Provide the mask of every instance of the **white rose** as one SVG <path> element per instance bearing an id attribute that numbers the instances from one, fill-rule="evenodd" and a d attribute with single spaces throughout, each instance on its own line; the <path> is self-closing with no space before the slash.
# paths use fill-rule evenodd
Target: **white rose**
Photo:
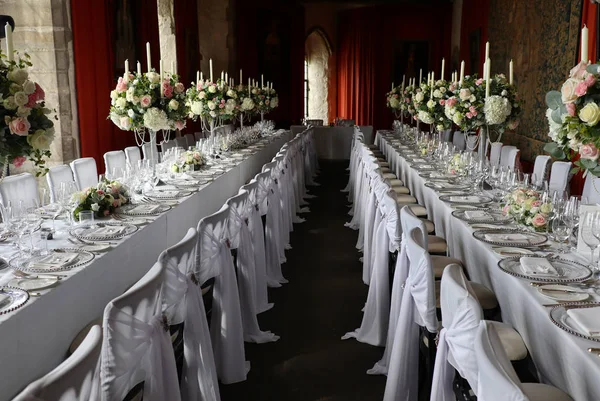
<path id="1" fill-rule="evenodd" d="M 424 123 L 426 124 L 430 124 L 434 123 L 434 120 L 428 112 L 423 111 L 419 111 L 418 114 L 418 119 Z"/>
<path id="2" fill-rule="evenodd" d="M 600 108 L 595 102 L 590 102 L 581 109 L 579 113 L 579 117 L 586 125 L 590 126 L 594 126 L 600 122 Z"/>
<path id="3" fill-rule="evenodd" d="M 8 79 L 20 85 L 21 85 L 27 80 L 28 76 L 28 74 L 26 70 L 17 68 L 10 71 L 9 71 L 8 75 Z"/>
<path id="4" fill-rule="evenodd" d="M 27 138 L 28 142 L 34 149 L 39 150 L 48 150 L 54 138 L 54 128 L 50 128 L 47 130 L 40 129 L 35 131 L 35 133 Z"/>
<path id="5" fill-rule="evenodd" d="M 129 109 L 127 113 L 130 118 L 133 118 L 135 115 L 135 113 L 133 109 Z"/>
<path id="6" fill-rule="evenodd" d="M 216 86 L 212 85 L 211 84 L 208 88 L 208 92 L 213 94 L 216 93 L 217 89 Z"/>
<path id="7" fill-rule="evenodd" d="M 127 89 L 126 93 L 126 97 L 127 101 L 132 102 L 134 97 L 135 89 L 134 87 L 131 87 Z"/>
<path id="8" fill-rule="evenodd" d="M 439 89 L 442 94 L 445 93 L 446 93 L 447 89 L 444 87 L 442 87 Z"/>
<path id="9" fill-rule="evenodd" d="M 6 109 L 13 110 L 17 108 L 17 104 L 15 102 L 14 96 L 10 96 L 6 98 L 3 101 L 4 106 Z"/>
<path id="10" fill-rule="evenodd" d="M 160 76 L 158 73 L 154 72 L 148 72 L 146 75 L 148 79 L 150 82 L 155 84 L 160 82 Z"/>
<path id="11" fill-rule="evenodd" d="M 31 112 L 31 108 L 24 106 L 20 106 L 17 110 L 17 115 L 21 117 L 27 117 L 29 116 Z"/>
<path id="12" fill-rule="evenodd" d="M 199 96 L 200 99 L 204 99 L 206 97 L 206 93 L 204 91 L 200 91 L 198 96 Z"/>
<path id="13" fill-rule="evenodd" d="M 23 106 L 27 104 L 29 100 L 29 98 L 28 96 L 25 92 L 21 91 L 20 91 L 15 93 L 14 98 L 15 104 L 18 106 Z"/>
<path id="14" fill-rule="evenodd" d="M 202 103 L 200 102 L 192 102 L 191 107 L 190 106 L 191 112 L 195 115 L 200 115 L 202 112 Z"/>
<path id="15" fill-rule="evenodd" d="M 217 114 L 215 111 L 210 111 L 210 113 L 209 113 L 211 117 L 216 118 Z"/>
<path id="16" fill-rule="evenodd" d="M 110 93 L 110 96 L 113 101 L 116 101 L 117 100 L 119 96 L 116 90 L 112 90 Z"/>
<path id="17" fill-rule="evenodd" d="M 36 88 L 35 83 L 29 80 L 28 80 L 24 82 L 23 87 L 23 91 L 28 95 L 29 95 L 35 92 Z"/>
<path id="18" fill-rule="evenodd" d="M 242 101 L 241 109 L 244 111 L 248 111 L 253 109 L 254 107 L 254 103 L 252 99 L 250 98 L 244 98 L 243 103 Z"/>
<path id="19" fill-rule="evenodd" d="M 501 93 L 502 96 L 507 96 L 508 94 L 509 93 L 505 90 L 504 89 Z"/>
<path id="20" fill-rule="evenodd" d="M 461 89 L 459 93 L 459 96 L 461 100 L 465 101 L 470 98 L 472 94 L 470 90 L 468 89 Z"/>
<path id="21" fill-rule="evenodd" d="M 179 106 L 179 102 L 177 100 L 173 99 L 169 102 L 169 108 L 172 110 L 178 110 Z"/>
<path id="22" fill-rule="evenodd" d="M 215 102 L 211 101 L 208 101 L 207 104 L 208 109 L 210 110 L 214 110 L 216 107 L 216 106 Z"/>
<path id="23" fill-rule="evenodd" d="M 91 206 L 91 210 L 95 212 L 99 211 L 100 207 L 98 203 L 93 203 Z"/>
<path id="24" fill-rule="evenodd" d="M 433 94 L 435 98 L 441 98 L 442 94 L 442 92 L 441 91 L 436 89 Z"/>
<path id="25" fill-rule="evenodd" d="M 227 96 L 232 97 L 230 98 L 235 98 L 236 96 L 235 92 L 233 90 L 229 89 L 227 92 Z"/>
<path id="26" fill-rule="evenodd" d="M 431 99 L 427 102 L 427 106 L 429 109 L 433 109 L 435 106 L 436 102 Z"/>
<path id="27" fill-rule="evenodd" d="M 424 94 L 422 92 L 418 92 L 415 96 L 415 98 L 416 102 L 420 103 L 421 102 L 424 100 Z"/>
<path id="28" fill-rule="evenodd" d="M 126 107 L 127 103 L 126 99 L 122 98 L 118 98 L 115 103 L 115 106 L 120 109 L 124 109 Z"/>
<path id="29" fill-rule="evenodd" d="M 471 95 L 469 99 L 470 102 L 472 103 L 476 101 L 476 99 L 475 95 Z"/>
<path id="30" fill-rule="evenodd" d="M 460 125 L 463 119 L 463 117 L 462 113 L 458 112 L 456 112 L 452 117 L 453 122 L 457 125 Z"/>
<path id="31" fill-rule="evenodd" d="M 131 127 L 132 123 L 131 118 L 125 116 L 120 118 L 120 125 L 123 130 L 129 130 Z"/>

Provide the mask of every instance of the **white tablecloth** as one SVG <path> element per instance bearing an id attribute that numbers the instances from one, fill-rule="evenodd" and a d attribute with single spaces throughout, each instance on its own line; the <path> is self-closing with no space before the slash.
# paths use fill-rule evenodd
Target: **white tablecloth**
<path id="1" fill-rule="evenodd" d="M 451 215 L 453 209 L 447 204 L 439 200 L 439 196 L 434 190 L 424 186 L 424 180 L 378 132 L 375 141 L 388 158 L 394 158 L 400 173 L 399 179 L 403 180 L 421 205 L 425 206 L 436 227 L 436 234 L 446 238 L 449 248 L 449 254 L 463 261 L 471 280 L 482 284 L 493 290 L 497 297 L 501 308 L 503 321 L 513 326 L 523 338 L 538 369 L 542 381 L 561 388 L 578 401 L 600 400 L 600 358 L 587 352 L 588 347 L 600 347 L 600 343 L 578 338 L 560 329 L 553 324 L 548 316 L 550 308 L 542 306 L 554 302 L 539 294 L 527 281 L 519 279 L 501 271 L 497 264 L 501 257 L 492 251 L 488 245 L 472 237 L 473 230 L 464 222 Z"/>
<path id="2" fill-rule="evenodd" d="M 52 289 L 42 291 L 42 297 L 32 297 L 26 306 L 15 312 L 0 317 L 0 400 L 9 400 L 28 384 L 57 366 L 65 358 L 69 345 L 79 331 L 92 320 L 101 316 L 105 306 L 109 301 L 121 294 L 144 275 L 155 262 L 160 252 L 179 241 L 190 227 L 195 227 L 200 219 L 220 209 L 226 199 L 236 194 L 241 186 L 248 182 L 262 167 L 274 157 L 284 143 L 291 139 L 291 133 L 286 131 L 280 133 L 262 149 L 246 158 L 200 190 L 129 237 L 123 240 L 109 252 L 97 256 L 89 265 L 62 273 L 70 276 Z M 49 242 L 52 247 L 74 246 L 66 240 L 64 234 Z M 0 255 L 10 252 L 12 244 L 0 244 Z"/>

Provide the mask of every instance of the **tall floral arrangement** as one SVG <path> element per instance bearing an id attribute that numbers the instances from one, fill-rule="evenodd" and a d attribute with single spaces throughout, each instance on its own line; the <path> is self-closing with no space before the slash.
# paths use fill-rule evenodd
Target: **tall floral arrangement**
<path id="1" fill-rule="evenodd" d="M 490 96 L 484 99 L 484 113 L 486 125 L 498 134 L 498 141 L 506 129 L 513 130 L 517 128 L 519 123 L 519 116 L 522 110 L 522 106 L 518 94 L 516 86 L 510 84 L 504 74 L 497 74 L 490 81 Z"/>
<path id="2" fill-rule="evenodd" d="M 474 131 L 485 124 L 484 106 L 485 94 L 485 89 L 484 80 L 474 75 L 464 77 L 462 86 L 457 87 L 454 92 L 454 95 L 445 100 L 444 111 L 448 119 L 452 120 L 462 131 Z"/>
<path id="3" fill-rule="evenodd" d="M 453 123 L 452 120 L 447 117 L 445 111 L 445 103 L 448 98 L 454 94 L 450 91 L 451 83 L 445 80 L 438 80 L 434 82 L 432 90 L 433 97 L 429 100 L 428 105 L 429 112 L 433 118 L 436 130 L 439 132 L 450 129 Z"/>
<path id="4" fill-rule="evenodd" d="M 249 91 L 248 86 L 241 84 L 236 87 L 238 96 L 239 106 L 240 112 L 247 113 L 253 113 L 254 109 L 255 109 L 255 105 L 250 92 Z"/>
<path id="5" fill-rule="evenodd" d="M 140 131 L 147 129 L 154 131 L 181 129 L 185 127 L 188 110 L 186 106 L 184 85 L 179 82 L 177 74 L 167 74 L 162 81 L 159 74 L 153 70 L 146 73 L 135 73 L 128 72 L 126 76 L 119 78 L 115 89 L 110 93 L 111 99 L 111 105 L 109 117 L 114 124 L 122 130 L 129 131 Z"/>
<path id="6" fill-rule="evenodd" d="M 411 116 L 415 114 L 416 111 L 413 104 L 413 98 L 415 91 L 415 85 L 408 85 L 404 88 L 403 95 L 403 99 L 402 101 L 401 110 L 405 111 L 409 111 L 408 112 Z"/>
<path id="7" fill-rule="evenodd" d="M 191 86 L 186 93 L 186 103 L 189 108 L 191 118 L 195 120 L 199 117 L 210 122 L 215 122 L 218 120 L 228 120 L 234 117 L 237 102 L 233 97 L 233 90 L 228 96 L 229 87 L 224 80 L 219 79 L 217 82 L 203 81 Z"/>
<path id="8" fill-rule="evenodd" d="M 546 98 L 547 109 L 546 114 L 549 126 L 549 135 L 552 141 L 546 144 L 544 150 L 557 159 L 572 159 L 579 153 L 581 158 L 573 163 L 577 168 L 600 177 L 600 165 L 598 161 L 600 154 L 600 105 L 600 86 L 598 82 L 600 75 L 600 64 L 589 64 L 582 61 L 570 71 L 569 78 L 563 83 L 560 91 L 551 91 L 547 93 Z"/>
<path id="9" fill-rule="evenodd" d="M 278 96 L 275 90 L 268 87 L 254 87 L 251 91 L 252 97 L 255 107 L 256 112 L 262 114 L 266 114 L 273 110 L 274 108 L 278 107 Z"/>
<path id="10" fill-rule="evenodd" d="M 431 98 L 431 87 L 429 83 L 421 83 L 419 87 L 415 91 L 413 98 L 413 105 L 417 113 L 414 116 L 415 120 L 422 122 L 425 124 L 434 124 L 434 119 L 431 113 L 431 109 L 432 109 L 435 103 Z"/>
<path id="11" fill-rule="evenodd" d="M 398 86 L 392 88 L 391 92 L 386 93 L 386 105 L 396 116 L 401 111 L 402 99 L 402 88 Z"/>
<path id="12" fill-rule="evenodd" d="M 15 60 L 10 60 L 0 51 L 0 161 L 6 168 L 9 162 L 20 168 L 28 157 L 38 169 L 36 176 L 44 175 L 48 171 L 45 158 L 50 156 L 50 146 L 54 138 L 54 122 L 48 117 L 53 112 L 45 106 L 45 93 L 39 84 L 30 79 L 27 68 L 32 66 L 29 55 L 26 53 L 21 56 L 17 55 Z"/>

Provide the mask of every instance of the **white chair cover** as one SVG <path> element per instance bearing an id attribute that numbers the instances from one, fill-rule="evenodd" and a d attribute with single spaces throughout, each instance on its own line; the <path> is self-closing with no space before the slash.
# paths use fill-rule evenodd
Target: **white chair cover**
<path id="1" fill-rule="evenodd" d="M 292 225 L 291 214 L 289 210 L 288 195 L 286 191 L 287 187 L 282 179 L 282 170 L 278 161 L 273 161 L 264 165 L 262 171 L 269 171 L 271 175 L 270 187 L 271 193 L 268 198 L 268 204 L 269 210 L 273 213 L 278 215 L 277 219 L 278 223 L 278 248 L 280 264 L 285 263 L 285 249 L 289 243 L 289 235 Z M 275 211 L 271 211 L 274 207 L 275 204 Z M 270 274 L 269 269 L 266 274 Z M 267 215 L 267 220 L 270 218 Z"/>
<path id="2" fill-rule="evenodd" d="M 441 139 L 444 142 L 452 142 L 452 130 L 450 129 L 442 132 Z"/>
<path id="3" fill-rule="evenodd" d="M 481 321 L 477 330 L 474 340 L 474 350 L 478 365 L 478 384 L 477 391 L 478 399 L 484 401 L 529 401 L 528 397 L 524 394 L 521 388 L 519 379 L 505 351 L 497 332 L 495 322 Z"/>
<path id="4" fill-rule="evenodd" d="M 251 236 L 254 252 L 255 273 L 256 287 L 256 296 L 255 300 L 257 313 L 262 313 L 272 308 L 274 304 L 268 302 L 268 291 L 266 265 L 265 236 L 264 229 L 259 202 L 259 182 L 254 178 L 251 182 L 241 187 L 241 190 L 248 192 L 249 203 L 248 208 L 249 221 L 248 226 Z M 264 201 L 266 201 L 267 193 L 264 193 Z"/>
<path id="5" fill-rule="evenodd" d="M 476 332 L 480 322 L 483 318 L 483 312 L 469 282 L 466 278 L 461 267 L 455 264 L 445 267 L 442 279 L 440 297 L 442 312 L 443 327 L 440 332 L 434 370 L 433 382 L 431 396 L 431 401 L 455 401 L 455 396 L 453 391 L 454 369 L 464 378 L 468 381 L 473 390 L 478 389 L 477 380 L 478 368 L 473 346 Z"/>
<path id="6" fill-rule="evenodd" d="M 73 160 L 70 164 L 73 173 L 74 179 L 80 190 L 97 185 L 98 183 L 98 174 L 97 167 L 95 159 L 90 157 Z"/>
<path id="7" fill-rule="evenodd" d="M 144 159 L 153 159 L 151 143 L 147 142 L 142 145 L 142 151 Z M 154 158 L 158 158 L 158 149 L 157 145 L 155 145 L 154 154 Z"/>
<path id="8" fill-rule="evenodd" d="M 124 173 L 126 166 L 126 159 L 125 154 L 121 149 L 116 151 L 112 151 L 104 153 L 105 168 L 106 166 L 105 174 L 108 178 L 112 178 L 113 168 L 120 168 Z"/>
<path id="9" fill-rule="evenodd" d="M 503 145 L 503 143 L 499 142 L 495 142 L 491 144 L 490 155 L 489 159 L 491 166 L 499 166 L 500 164 L 501 152 Z"/>
<path id="10" fill-rule="evenodd" d="M 532 178 L 532 184 L 544 183 L 547 179 L 549 174 L 551 159 L 551 157 L 547 155 L 538 155 L 535 159 Z M 533 182 L 534 177 L 537 182 Z"/>
<path id="11" fill-rule="evenodd" d="M 501 152 L 500 161 L 500 165 L 509 167 L 510 169 L 514 169 L 516 165 L 517 157 L 519 150 L 514 146 L 509 146 L 507 145 L 502 147 Z"/>
<path id="12" fill-rule="evenodd" d="M 134 166 L 137 162 L 137 161 L 141 160 L 140 148 L 136 146 L 125 147 L 124 151 L 126 158 L 127 163 L 129 163 L 129 165 Z"/>
<path id="13" fill-rule="evenodd" d="M 99 384 L 100 355 L 102 343 L 102 331 L 100 326 L 95 325 L 90 330 L 81 344 L 70 357 L 46 375 L 28 385 L 13 401 L 96 401 L 100 399 Z"/>
<path id="14" fill-rule="evenodd" d="M 406 235 L 407 249 L 406 249 L 410 265 L 402 296 L 402 301 L 393 343 L 390 355 L 389 367 L 384 396 L 384 401 L 396 401 L 400 400 L 411 401 L 417 400 L 418 394 L 418 371 L 419 339 L 419 326 L 425 327 L 430 333 L 436 333 L 438 329 L 438 323 L 436 313 L 436 303 L 433 273 L 430 256 L 421 242 L 423 234 L 419 228 L 415 228 Z"/>
<path id="15" fill-rule="evenodd" d="M 71 168 L 67 165 L 59 165 L 50 168 L 46 176 L 48 187 L 50 192 L 51 202 L 56 202 L 58 194 L 54 191 L 59 188 L 61 183 L 66 182 L 74 182 L 73 174 Z"/>
<path id="16" fill-rule="evenodd" d="M 184 238 L 177 244 L 163 251 L 157 260 L 164 266 L 163 289 L 163 311 L 168 318 L 171 327 L 183 324 L 183 354 L 182 373 L 180 384 L 182 401 L 220 401 L 220 396 L 214 357 L 206 314 L 199 284 L 195 276 L 197 235 L 196 229 L 190 228 Z"/>
<path id="17" fill-rule="evenodd" d="M 569 184 L 570 172 L 572 166 L 571 162 L 563 162 L 557 161 L 552 164 L 549 183 L 548 187 L 550 195 L 557 191 L 560 193 L 567 190 L 568 182 Z"/>
<path id="18" fill-rule="evenodd" d="M 452 142 L 455 147 L 459 150 L 465 150 L 466 148 L 466 143 L 465 134 L 461 131 L 455 131 L 453 136 L 453 140 Z"/>
<path id="19" fill-rule="evenodd" d="M 200 130 L 200 132 L 195 132 L 194 135 L 196 143 L 198 140 L 199 142 L 199 140 L 204 138 L 203 134 Z"/>
<path id="20" fill-rule="evenodd" d="M 187 140 L 185 137 L 179 136 L 181 137 L 176 137 L 174 141 L 173 141 L 176 145 L 176 146 L 184 149 L 187 150 Z M 163 147 L 163 151 L 164 153 L 164 149 Z M 170 140 L 169 142 L 171 142 Z"/>
<path id="21" fill-rule="evenodd" d="M 161 151 L 163 154 L 169 149 L 179 146 L 176 141 L 172 139 L 168 141 L 164 141 L 164 140 L 160 143 Z"/>
<path id="22" fill-rule="evenodd" d="M 237 280 L 240 300 L 242 321 L 244 333 L 244 340 L 248 342 L 262 343 L 278 341 L 279 337 L 268 331 L 261 331 L 257 319 L 256 294 L 257 290 L 254 253 L 254 248 L 252 242 L 252 237 L 248 226 L 249 222 L 248 209 L 248 192 L 243 192 L 233 197 L 228 199 L 226 203 L 229 207 L 230 214 L 228 220 L 228 238 L 230 239 L 231 249 L 237 249 Z"/>
<path id="23" fill-rule="evenodd" d="M 194 147 L 196 144 L 196 140 L 193 133 L 189 133 L 184 136 L 185 140 L 186 138 L 186 142 L 187 146 L 186 149 L 190 147 Z"/>
<path id="24" fill-rule="evenodd" d="M 229 207 L 225 205 L 220 211 L 204 218 L 198 223 L 197 273 L 199 283 L 201 284 L 214 277 L 215 281 L 213 292 L 213 303 L 211 321 L 211 336 L 218 376 L 222 383 L 227 384 L 244 381 L 250 369 L 250 363 L 245 361 L 245 357 L 243 333 L 239 294 L 233 261 L 229 246 L 228 231 L 228 218 L 230 214 Z"/>
<path id="25" fill-rule="evenodd" d="M 586 197 L 589 204 L 600 204 L 600 178 L 595 176 L 592 174 L 588 174 L 585 181 L 583 190 L 582 195 L 582 199 Z"/>
<path id="26" fill-rule="evenodd" d="M 38 183 L 31 173 L 23 173 L 15 175 L 6 177 L 0 181 L 0 199 L 3 206 L 7 206 L 9 201 L 14 206 L 18 206 L 19 202 L 23 201 L 25 205 L 34 206 L 32 203 L 32 198 L 39 202 Z"/>
<path id="27" fill-rule="evenodd" d="M 151 401 L 168 400 L 181 400 L 175 361 L 167 324 L 162 313 L 162 300 L 161 291 L 164 266 L 160 263 L 156 263 L 143 278 L 124 294 L 111 301 L 105 308 L 103 324 L 104 341 L 102 347 L 101 374 L 101 387 L 102 401 L 110 401 L 123 400 L 127 397 Z"/>

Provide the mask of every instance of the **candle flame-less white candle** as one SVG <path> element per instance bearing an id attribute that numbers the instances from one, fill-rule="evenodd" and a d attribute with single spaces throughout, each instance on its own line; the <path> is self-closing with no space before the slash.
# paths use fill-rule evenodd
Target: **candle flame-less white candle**
<path id="1" fill-rule="evenodd" d="M 464 81 L 464 76 L 465 64 L 464 59 L 461 63 L 460 72 L 460 78 L 459 85 L 462 86 Z"/>
<path id="2" fill-rule="evenodd" d="M 264 77 L 262 73 L 261 76 L 261 88 L 264 88 Z"/>
<path id="3" fill-rule="evenodd" d="M 8 61 L 13 61 L 14 59 L 14 52 L 13 41 L 12 30 L 11 25 L 7 22 L 6 21 L 5 28 L 5 37 L 6 43 L 7 57 Z"/>
<path id="4" fill-rule="evenodd" d="M 511 58 L 509 65 L 509 84 L 512 85 L 513 85 L 514 75 L 513 65 L 513 61 Z"/>
<path id="5" fill-rule="evenodd" d="M 229 82 L 228 78 L 228 74 L 226 71 L 225 76 L 225 81 L 228 82 Z"/>
<path id="6" fill-rule="evenodd" d="M 487 99 L 490 95 L 491 83 L 491 59 L 488 58 L 486 62 L 486 97 Z"/>
<path id="7" fill-rule="evenodd" d="M 445 63 L 445 59 L 443 58 L 442 58 L 441 75 L 441 79 L 443 82 L 444 78 Z"/>
<path id="8" fill-rule="evenodd" d="M 212 59 L 209 59 L 210 76 L 210 81 L 212 84 L 213 80 L 213 66 Z"/>
<path id="9" fill-rule="evenodd" d="M 171 73 L 173 76 L 176 72 L 175 63 L 176 62 L 172 60 L 171 63 Z"/>
<path id="10" fill-rule="evenodd" d="M 248 96 L 252 95 L 251 94 L 251 80 L 252 79 L 248 78 Z"/>
<path id="11" fill-rule="evenodd" d="M 200 82 L 200 72 L 201 71 L 197 70 L 196 81 L 196 87 Z"/>
<path id="12" fill-rule="evenodd" d="M 160 70 L 160 87 L 159 87 L 161 99 L 164 95 L 164 91 L 163 93 L 162 85 L 164 77 L 163 72 L 164 74 L 163 67 L 163 61 L 161 58 L 159 62 Z"/>
<path id="13" fill-rule="evenodd" d="M 589 31 L 586 25 L 584 23 L 584 26 L 581 31 L 581 61 L 588 61 L 589 44 L 588 43 L 589 39 L 588 34 L 589 36 Z"/>
<path id="14" fill-rule="evenodd" d="M 488 41 L 486 42 L 485 53 L 485 60 L 489 59 L 490 47 L 490 42 Z"/>
<path id="15" fill-rule="evenodd" d="M 243 80 L 242 69 L 240 69 L 240 73 L 239 80 L 241 86 L 243 84 Z"/>
<path id="16" fill-rule="evenodd" d="M 125 82 L 127 82 L 129 77 L 129 62 L 127 58 L 124 63 L 125 72 L 124 74 L 124 78 Z"/>
<path id="17" fill-rule="evenodd" d="M 141 64 L 138 60 L 137 62 L 137 72 L 140 76 L 141 74 Z"/>
<path id="18" fill-rule="evenodd" d="M 151 65 L 151 56 L 150 43 L 148 42 L 147 41 L 146 46 L 147 60 L 147 64 L 148 72 L 150 72 L 152 68 Z"/>
<path id="19" fill-rule="evenodd" d="M 419 84 L 421 84 L 422 80 L 422 69 L 420 69 L 419 74 Z"/>
<path id="20" fill-rule="evenodd" d="M 435 81 L 434 77 L 434 73 L 432 70 L 431 77 L 431 82 L 430 99 L 433 99 L 433 94 Z"/>

